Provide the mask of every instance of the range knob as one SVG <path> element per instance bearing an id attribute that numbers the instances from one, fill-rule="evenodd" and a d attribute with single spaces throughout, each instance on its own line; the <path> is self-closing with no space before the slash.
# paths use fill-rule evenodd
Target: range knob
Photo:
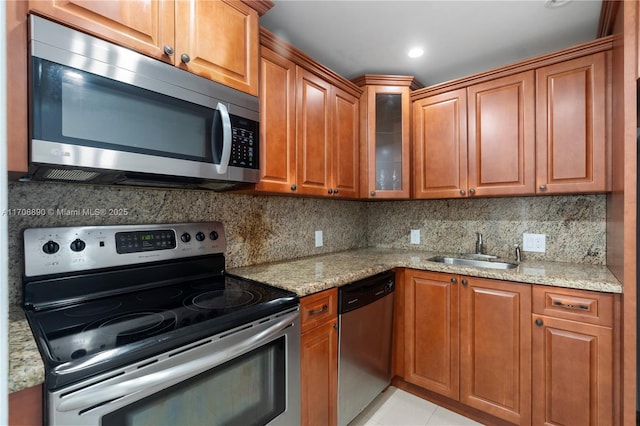
<path id="1" fill-rule="evenodd" d="M 58 252 L 60 247 L 59 244 L 54 241 L 50 240 L 44 244 L 42 248 L 43 252 L 47 254 L 54 254 Z"/>
<path id="2" fill-rule="evenodd" d="M 206 238 L 204 233 L 202 232 L 197 232 L 195 237 L 197 241 L 202 241 Z"/>
<path id="3" fill-rule="evenodd" d="M 181 240 L 186 243 L 190 241 L 191 239 L 191 235 L 188 233 L 186 232 L 181 235 Z"/>
<path id="4" fill-rule="evenodd" d="M 218 231 L 211 231 L 209 235 L 209 238 L 212 240 L 217 240 L 219 236 L 217 232 Z"/>
<path id="5" fill-rule="evenodd" d="M 70 245 L 71 250 L 75 252 L 79 252 L 84 250 L 86 246 L 86 244 L 83 240 L 79 239 L 75 239 L 77 240 L 72 241 Z"/>

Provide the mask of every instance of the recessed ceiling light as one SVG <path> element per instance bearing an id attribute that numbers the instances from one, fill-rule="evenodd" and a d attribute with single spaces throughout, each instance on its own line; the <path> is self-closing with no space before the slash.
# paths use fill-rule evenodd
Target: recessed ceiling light
<path id="1" fill-rule="evenodd" d="M 546 0 L 545 5 L 545 7 L 550 8 L 558 8 L 563 6 L 571 2 L 571 0 Z"/>
<path id="2" fill-rule="evenodd" d="M 411 58 L 416 58 L 420 57 L 424 54 L 424 50 L 423 49 L 418 47 L 413 47 L 415 48 L 411 48 L 408 52 L 408 56 Z"/>

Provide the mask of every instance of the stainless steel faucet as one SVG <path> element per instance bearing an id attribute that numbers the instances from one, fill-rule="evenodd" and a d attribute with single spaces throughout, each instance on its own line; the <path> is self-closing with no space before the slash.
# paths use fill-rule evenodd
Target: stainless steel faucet
<path id="1" fill-rule="evenodd" d="M 476 235 L 477 235 L 476 246 L 476 254 L 483 254 L 484 249 L 483 242 L 483 238 L 481 233 L 477 232 Z"/>

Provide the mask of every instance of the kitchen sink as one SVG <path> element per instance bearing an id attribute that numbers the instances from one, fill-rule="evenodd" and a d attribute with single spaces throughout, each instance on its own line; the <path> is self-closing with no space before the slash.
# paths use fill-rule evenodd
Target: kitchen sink
<path id="1" fill-rule="evenodd" d="M 482 268 L 505 269 L 512 269 L 517 267 L 518 265 L 515 263 L 496 261 L 483 260 L 463 258 L 455 257 L 439 256 L 435 256 L 428 259 L 428 261 L 457 265 L 478 267 Z"/>

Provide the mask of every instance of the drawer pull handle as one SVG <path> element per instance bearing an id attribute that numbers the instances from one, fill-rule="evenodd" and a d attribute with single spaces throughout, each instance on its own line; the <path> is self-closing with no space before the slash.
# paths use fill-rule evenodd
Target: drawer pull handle
<path id="1" fill-rule="evenodd" d="M 536 325 L 540 327 L 541 326 L 544 324 L 542 320 L 540 319 L 536 319 L 535 322 Z"/>
<path id="2" fill-rule="evenodd" d="M 555 301 L 554 300 L 553 305 L 571 309 L 589 310 L 589 306 L 585 305 L 579 305 L 568 303 L 563 303 L 559 301 Z"/>
<path id="3" fill-rule="evenodd" d="M 309 311 L 309 315 L 315 315 L 320 314 L 328 310 L 328 306 L 326 305 L 327 304 L 323 305 L 321 309 L 318 309 Z"/>

